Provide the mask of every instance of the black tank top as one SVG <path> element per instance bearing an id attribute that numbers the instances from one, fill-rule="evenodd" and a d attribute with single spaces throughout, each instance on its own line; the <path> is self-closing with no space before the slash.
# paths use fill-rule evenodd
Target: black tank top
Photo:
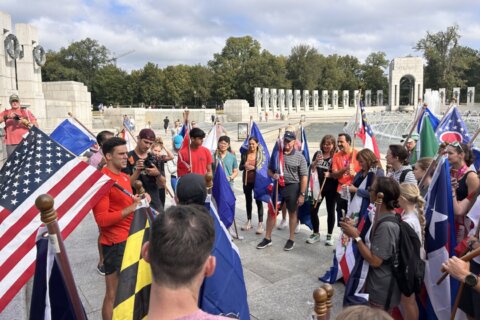
<path id="1" fill-rule="evenodd" d="M 467 178 L 468 175 L 475 171 L 467 171 L 463 176 L 458 182 L 459 185 L 456 191 L 457 199 L 457 201 L 461 201 L 466 198 L 467 198 L 468 194 L 468 187 L 466 182 Z"/>

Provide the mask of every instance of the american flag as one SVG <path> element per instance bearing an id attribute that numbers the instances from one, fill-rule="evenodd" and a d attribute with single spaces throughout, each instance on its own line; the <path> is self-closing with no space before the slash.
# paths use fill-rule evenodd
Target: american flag
<path id="1" fill-rule="evenodd" d="M 35 206 L 35 199 L 42 194 L 50 194 L 55 200 L 54 206 L 58 214 L 58 223 L 64 239 L 71 233 L 96 203 L 109 189 L 114 184 L 111 179 L 86 163 L 79 160 L 50 138 L 38 128 L 33 127 L 25 138 L 8 159 L 0 171 L 0 313 L 34 273 L 36 252 L 35 245 L 37 230 L 41 225 L 39 210 Z"/>
<path id="2" fill-rule="evenodd" d="M 362 119 L 362 126 L 358 135 L 361 139 L 364 145 L 364 147 L 369 149 L 374 152 L 378 160 L 379 158 L 380 160 L 380 154 L 377 142 L 373 132 L 367 120 L 367 119 L 364 107 L 363 101 L 360 101 L 360 107 Z"/>

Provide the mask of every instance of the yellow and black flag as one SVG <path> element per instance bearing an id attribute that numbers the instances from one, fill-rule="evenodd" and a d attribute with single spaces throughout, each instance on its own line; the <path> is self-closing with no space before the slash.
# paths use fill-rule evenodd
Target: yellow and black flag
<path id="1" fill-rule="evenodd" d="M 152 282 L 150 265 L 142 258 L 141 249 L 144 243 L 149 240 L 151 221 L 149 212 L 150 208 L 140 208 L 135 211 L 133 220 L 130 229 L 127 241 L 121 268 L 113 313 L 113 320 L 138 320 L 146 318 L 148 313 L 151 282 Z"/>

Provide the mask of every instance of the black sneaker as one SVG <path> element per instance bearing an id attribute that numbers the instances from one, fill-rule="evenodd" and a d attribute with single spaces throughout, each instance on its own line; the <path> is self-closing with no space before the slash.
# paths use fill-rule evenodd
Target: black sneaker
<path id="1" fill-rule="evenodd" d="M 105 269 L 103 264 L 101 265 L 97 265 L 97 271 L 100 275 L 105 276 Z"/>
<path id="2" fill-rule="evenodd" d="M 294 241 L 289 239 L 289 241 L 288 239 L 285 245 L 284 248 L 285 251 L 289 251 L 293 249 L 294 245 Z"/>
<path id="3" fill-rule="evenodd" d="M 259 249 L 263 249 L 267 247 L 267 246 L 271 246 L 272 245 L 272 241 L 273 240 L 264 238 L 257 246 L 256 248 Z"/>

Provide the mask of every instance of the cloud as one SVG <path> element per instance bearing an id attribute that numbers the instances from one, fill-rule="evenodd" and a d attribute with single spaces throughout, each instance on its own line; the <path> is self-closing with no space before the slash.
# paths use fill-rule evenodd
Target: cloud
<path id="1" fill-rule="evenodd" d="M 228 37 L 250 35 L 261 43 L 262 47 L 277 55 L 288 55 L 293 46 L 299 44 L 309 44 L 316 47 L 322 54 L 352 54 L 362 60 L 373 51 L 385 51 L 389 59 L 400 56 L 421 54 L 412 49 L 416 42 L 430 32 L 441 31 L 456 23 L 460 25 L 461 44 L 475 48 L 480 48 L 480 2 L 472 1 L 426 0 L 414 2 L 395 0 L 388 1 L 372 0 L 365 1 L 349 0 L 320 1 L 310 0 L 298 2 L 283 0 L 235 0 L 223 1 L 165 0 L 161 2 L 150 0 L 51 0 L 47 1 L 29 0 L 1 0 L 0 11 L 11 14 L 13 23 L 29 23 L 38 28 L 41 42 L 45 48 L 55 50 L 87 37 L 98 40 L 116 55 L 135 50 L 135 52 L 120 58 L 117 63 L 126 70 L 141 69 L 148 61 L 163 66 L 175 64 L 205 64 L 213 58 L 213 54 L 221 51 Z"/>

